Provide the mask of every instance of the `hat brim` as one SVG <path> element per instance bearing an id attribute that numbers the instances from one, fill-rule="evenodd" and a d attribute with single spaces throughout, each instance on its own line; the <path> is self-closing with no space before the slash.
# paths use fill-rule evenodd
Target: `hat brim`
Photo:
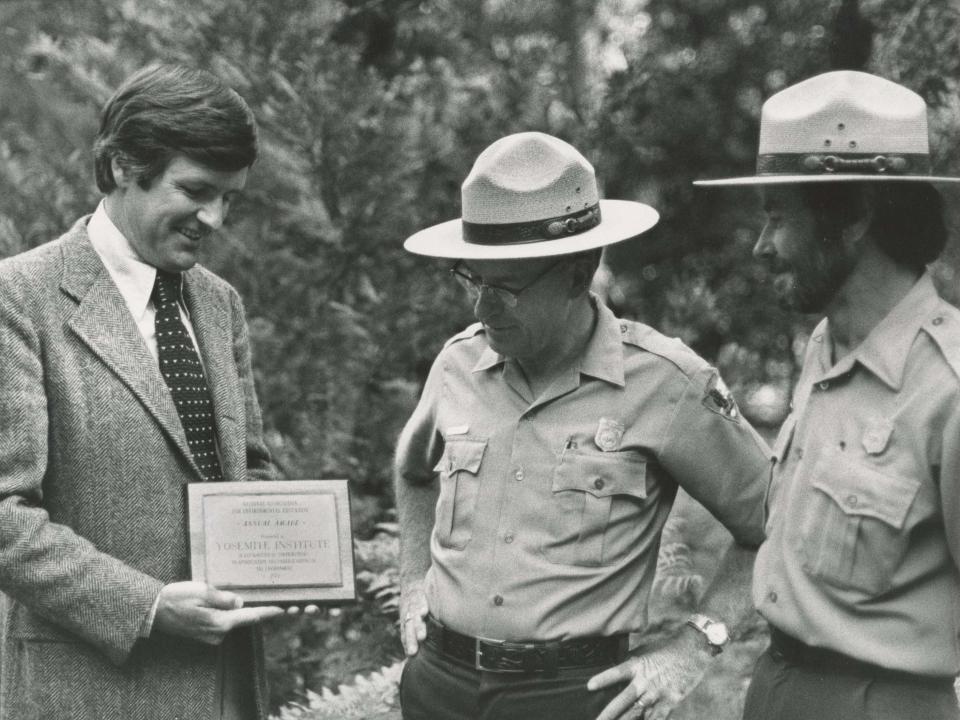
<path id="1" fill-rule="evenodd" d="M 404 248 L 413 253 L 432 257 L 456 259 L 513 259 L 546 257 L 564 255 L 602 247 L 636 237 L 653 227 L 659 220 L 659 213 L 650 206 L 639 202 L 619 200 L 600 200 L 601 220 L 599 225 L 585 232 L 552 240 L 541 240 L 519 244 L 487 245 L 464 242 L 461 219 L 452 220 L 426 228 L 409 237 L 404 243 Z"/>
<path id="2" fill-rule="evenodd" d="M 834 183 L 843 182 L 894 182 L 959 183 L 960 178 L 935 176 L 874 175 L 854 174 L 818 174 L 816 175 L 763 175 L 693 181 L 694 185 L 700 187 L 723 187 L 794 184 Z"/>

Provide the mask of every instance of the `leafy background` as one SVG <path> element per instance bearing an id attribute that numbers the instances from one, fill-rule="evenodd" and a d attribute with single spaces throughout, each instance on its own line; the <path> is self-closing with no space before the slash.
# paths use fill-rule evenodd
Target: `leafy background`
<path id="1" fill-rule="evenodd" d="M 897 80 L 922 94 L 928 103 L 936 168 L 960 174 L 960 10 L 937 0 L 545 0 L 520 3 L 501 0 L 76 0 L 0 2 L 0 255 L 10 255 L 53 238 L 97 204 L 90 147 L 103 101 L 128 73 L 154 60 L 178 61 L 212 70 L 244 95 L 259 119 L 263 148 L 243 198 L 204 262 L 236 285 L 246 303 L 269 444 L 289 477 L 349 477 L 363 599 L 353 607 L 271 627 L 270 648 L 275 707 L 306 717 L 397 717 L 392 691 L 400 652 L 395 625 L 396 538 L 390 472 L 393 444 L 441 342 L 470 321 L 469 309 L 446 278 L 444 266 L 403 253 L 402 240 L 417 229 L 458 215 L 459 185 L 479 151 L 504 133 L 536 129 L 568 139 L 595 163 L 605 196 L 640 200 L 657 206 L 663 219 L 653 232 L 609 250 L 596 285 L 616 310 L 678 336 L 719 366 L 749 416 L 770 436 L 782 420 L 801 350 L 814 319 L 781 311 L 749 255 L 760 225 L 756 199 L 750 192 L 693 189 L 691 179 L 752 172 L 760 105 L 770 94 L 809 75 L 837 67 L 862 68 Z M 708 579 L 718 527 L 702 509 L 681 499 L 665 538 L 654 632 L 668 627 Z M 764 641 L 760 621 L 743 630 L 743 640 L 680 712 L 736 717 L 750 660 Z M 950 246 L 933 269 L 944 296 L 960 300 L 960 198 L 950 197 Z M 346 683 L 345 694 L 322 693 Z"/>

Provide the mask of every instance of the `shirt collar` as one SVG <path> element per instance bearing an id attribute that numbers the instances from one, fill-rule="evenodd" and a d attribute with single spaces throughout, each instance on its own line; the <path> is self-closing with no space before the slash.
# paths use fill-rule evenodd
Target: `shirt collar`
<path id="1" fill-rule="evenodd" d="M 473 372 L 479 372 L 484 371 L 502 364 L 507 361 L 507 357 L 500 354 L 495 351 L 488 345 L 486 345 L 473 369 Z"/>
<path id="2" fill-rule="evenodd" d="M 597 323 L 584 351 L 581 355 L 579 372 L 622 387 L 625 385 L 624 376 L 622 342 L 620 323 L 614 315 L 594 293 L 590 293 L 590 300 L 597 312 Z M 498 353 L 488 345 L 484 349 L 473 369 L 474 372 L 484 371 L 507 362 L 509 358 Z"/>
<path id="3" fill-rule="evenodd" d="M 623 355 L 623 335 L 620 322 L 609 308 L 595 295 L 591 292 L 591 300 L 597 311 L 597 324 L 582 356 L 580 371 L 582 373 L 621 387 L 625 386 Z"/>
<path id="4" fill-rule="evenodd" d="M 88 222 L 87 230 L 92 246 L 101 259 L 135 319 L 140 319 L 147 309 L 156 276 L 156 268 L 142 261 L 127 238 L 119 230 L 106 213 L 104 203 L 102 200 Z"/>
<path id="5" fill-rule="evenodd" d="M 842 375 L 855 363 L 859 363 L 894 391 L 900 389 L 909 350 L 922 327 L 939 305 L 939 296 L 929 273 L 924 273 L 905 296 L 872 330 L 855 351 L 832 367 L 830 360 L 832 343 L 830 339 L 828 322 L 825 318 L 817 327 L 810 338 L 820 344 L 816 351 L 821 371 L 832 376 Z"/>

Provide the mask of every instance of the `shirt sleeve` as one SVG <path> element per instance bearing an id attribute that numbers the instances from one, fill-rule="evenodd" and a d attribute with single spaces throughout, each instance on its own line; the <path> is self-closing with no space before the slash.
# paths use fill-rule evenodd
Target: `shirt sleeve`
<path id="1" fill-rule="evenodd" d="M 771 468 L 771 453 L 766 444 L 741 414 L 715 369 L 706 366 L 689 377 L 671 420 L 665 427 L 660 462 L 683 489 L 708 509 L 733 535 L 739 544 L 757 547 L 763 540 L 763 505 Z"/>
<path id="2" fill-rule="evenodd" d="M 945 425 L 941 456 L 940 479 L 939 483 L 944 525 L 948 547 L 956 567 L 960 570 L 960 404 L 954 404 L 952 414 Z"/>
<path id="3" fill-rule="evenodd" d="M 152 633 L 160 598 L 159 592 L 142 623 L 139 635 L 143 638 L 149 637 Z"/>
<path id="4" fill-rule="evenodd" d="M 432 366 L 417 406 L 405 426 L 398 441 L 395 462 L 397 479 L 414 484 L 430 483 L 434 477 L 433 469 L 441 457 L 443 449 L 443 439 L 438 426 L 438 406 L 441 398 L 444 353 L 441 353 Z"/>

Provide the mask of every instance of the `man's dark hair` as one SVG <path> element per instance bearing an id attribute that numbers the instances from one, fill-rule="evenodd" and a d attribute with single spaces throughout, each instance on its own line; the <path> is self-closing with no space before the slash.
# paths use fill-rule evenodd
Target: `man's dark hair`
<path id="1" fill-rule="evenodd" d="M 191 160 L 216 170 L 234 172 L 250 166 L 257 156 L 257 128 L 253 114 L 243 98 L 210 73 L 177 65 L 160 64 L 147 67 L 127 78 L 108 101 L 102 113 L 100 127 L 94 146 L 96 184 L 102 192 L 109 193 L 117 187 L 111 167 L 113 157 L 137 179 L 139 185 L 145 189 L 164 171 L 175 154 L 182 154 Z"/>
<path id="2" fill-rule="evenodd" d="M 805 185 L 803 189 L 804 200 L 813 212 L 821 235 L 827 242 L 839 242 L 844 228 L 864 216 L 868 209 L 871 195 L 873 199 L 873 218 L 868 231 L 883 252 L 894 261 L 919 273 L 942 252 L 947 240 L 947 231 L 943 214 L 943 203 L 940 194 L 929 182 L 891 182 L 871 184 L 854 182 Z"/>

